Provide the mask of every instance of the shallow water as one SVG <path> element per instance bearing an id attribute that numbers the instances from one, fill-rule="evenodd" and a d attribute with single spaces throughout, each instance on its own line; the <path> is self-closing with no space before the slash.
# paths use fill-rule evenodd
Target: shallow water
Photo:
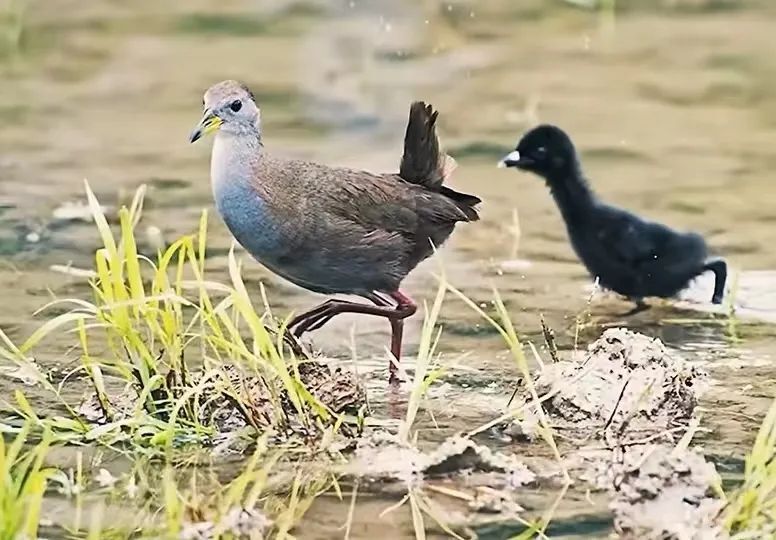
<path id="1" fill-rule="evenodd" d="M 219 79 L 239 78 L 253 88 L 262 109 L 265 142 L 271 151 L 373 170 L 396 169 L 409 101 L 427 99 L 439 109 L 442 140 L 460 165 L 451 184 L 484 198 L 482 223 L 460 227 L 436 261 L 425 262 L 406 282 L 407 290 L 418 299 L 432 300 L 440 261 L 452 283 L 477 302 L 490 302 L 494 286 L 500 291 L 523 338 L 542 344 L 540 314 L 555 331 L 563 353 L 573 350 L 576 316 L 589 311 L 578 345 L 583 348 L 606 327 L 621 324 L 659 338 L 687 358 L 705 365 L 717 382 L 701 405 L 715 412 L 704 420 L 711 433 L 699 436 L 707 452 L 716 462 L 739 464 L 772 393 L 776 311 L 776 252 L 773 248 L 772 132 L 776 126 L 776 100 L 769 91 L 776 79 L 776 59 L 771 52 L 774 6 L 762 1 L 695 1 L 627 2 L 615 17 L 541 0 L 474 2 L 359 0 L 349 2 L 137 1 L 128 6 L 106 0 L 59 0 L 57 9 L 46 9 L 39 0 L 29 2 L 19 47 L 0 45 L 0 257 L 0 286 L 5 293 L 0 327 L 19 342 L 40 322 L 30 314 L 53 296 L 89 295 L 82 281 L 49 270 L 55 263 L 90 269 L 98 238 L 92 225 L 52 217 L 63 202 L 82 200 L 85 177 L 105 204 L 119 203 L 141 183 L 150 185 L 142 227 L 158 226 L 167 240 L 195 230 L 202 207 L 211 207 L 207 142 L 189 146 L 186 136 L 199 117 L 202 90 Z M 735 300 L 740 317 L 732 325 L 725 314 L 711 315 L 702 283 L 681 302 L 655 302 L 653 309 L 626 320 L 622 315 L 631 306 L 610 295 L 596 293 L 588 310 L 589 280 L 567 243 L 564 227 L 543 183 L 532 176 L 496 169 L 494 162 L 512 147 L 522 131 L 537 121 L 555 122 L 574 134 L 595 189 L 606 199 L 678 227 L 697 230 L 740 272 Z M 441 313 L 445 331 L 439 348 L 452 369 L 428 400 L 440 429 L 423 416 L 421 438 L 436 440 L 451 432 L 471 430 L 502 413 L 517 373 L 498 335 L 461 303 L 449 296 Z M 348 360 L 354 347 L 379 415 L 385 413 L 387 324 L 365 318 L 343 317 L 312 336 L 314 345 L 332 356 Z M 606 509 L 572 493 L 562 502 L 552 536 L 600 536 L 609 533 Z M 411 532 L 410 513 L 401 510 L 380 521 L 374 517 L 396 499 L 374 495 L 359 500 L 351 537 L 398 537 Z M 302 309 L 321 300 L 246 261 L 246 283 L 258 294 L 258 281 L 265 282 L 276 313 Z M 337 536 L 347 513 L 348 503 L 323 497 L 304 519 L 304 538 Z M 212 218 L 209 238 L 211 279 L 225 279 L 229 235 L 218 219 Z M 50 342 L 43 365 L 72 365 L 78 355 Z M 414 317 L 406 333 L 407 365 L 417 345 L 421 317 Z M 480 529 L 481 538 L 503 538 L 520 530 L 507 525 Z M 523 506 L 540 511 L 553 494 L 528 493 Z M 519 235 L 515 233 L 514 210 L 518 209 Z"/>

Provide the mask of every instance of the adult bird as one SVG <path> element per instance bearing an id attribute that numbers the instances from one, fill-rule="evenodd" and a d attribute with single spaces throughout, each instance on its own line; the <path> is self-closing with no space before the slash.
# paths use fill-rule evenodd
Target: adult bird
<path id="1" fill-rule="evenodd" d="M 500 167 L 513 167 L 536 174 L 544 178 L 565 222 L 572 247 L 591 275 L 598 278 L 601 285 L 634 301 L 637 305 L 629 314 L 646 309 L 645 297 L 672 297 L 686 287 L 692 279 L 707 271 L 715 273 L 715 284 L 712 302 L 717 304 L 722 302 L 727 274 L 727 265 L 723 259 L 709 259 L 707 245 L 699 234 L 676 231 L 664 225 L 646 220 L 626 210 L 603 203 L 593 191 L 584 175 L 576 149 L 570 137 L 560 128 L 550 125 L 541 125 L 531 130 L 523 136 L 515 149 L 499 162 Z"/>
<path id="2" fill-rule="evenodd" d="M 304 288 L 325 295 L 346 294 L 362 297 L 374 305 L 333 298 L 291 320 L 287 328 L 296 336 L 319 328 L 339 313 L 358 313 L 386 317 L 392 326 L 391 351 L 396 360 L 400 360 L 404 319 L 415 313 L 417 304 L 399 288 L 405 276 L 448 239 L 457 222 L 476 221 L 479 198 L 455 191 L 443 185 L 455 163 L 441 151 L 435 128 L 438 113 L 421 101 L 411 105 L 399 173 L 383 174 L 275 157 L 265 149 L 258 105 L 249 89 L 239 82 L 227 80 L 210 87 L 204 95 L 204 115 L 190 137 L 191 143 L 208 133 L 216 132 L 211 157 L 211 180 L 216 207 L 232 235 L 254 258 L 275 273 Z M 396 380 L 396 364 L 389 363 L 390 380 Z"/>

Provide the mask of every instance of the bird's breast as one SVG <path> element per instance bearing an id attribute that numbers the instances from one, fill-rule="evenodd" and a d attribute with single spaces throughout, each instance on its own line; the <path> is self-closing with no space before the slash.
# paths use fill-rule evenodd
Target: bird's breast
<path id="1" fill-rule="evenodd" d="M 211 181 L 216 207 L 223 220 L 234 237 L 248 252 L 261 262 L 269 265 L 274 263 L 286 253 L 290 239 L 286 238 L 288 230 L 284 220 L 280 219 L 270 200 L 257 187 L 261 179 L 257 177 L 257 165 L 261 158 L 261 150 L 256 139 L 219 132 L 215 138 L 211 159 Z"/>
<path id="2" fill-rule="evenodd" d="M 287 241 L 283 234 L 283 224 L 278 218 L 269 203 L 248 182 L 223 180 L 214 183 L 213 188 L 216 207 L 223 220 L 231 233 L 240 244 L 259 261 L 271 264 L 281 258 L 287 249 Z"/>

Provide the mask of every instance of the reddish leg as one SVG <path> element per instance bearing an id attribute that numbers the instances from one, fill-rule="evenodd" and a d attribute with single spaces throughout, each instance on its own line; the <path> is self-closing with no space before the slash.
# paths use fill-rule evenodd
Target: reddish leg
<path id="1" fill-rule="evenodd" d="M 289 323 L 288 328 L 297 337 L 308 331 L 316 330 L 324 325 L 332 318 L 341 313 L 357 313 L 381 316 L 390 320 L 392 332 L 391 351 L 396 360 L 400 361 L 403 330 L 403 319 L 412 315 L 417 311 L 417 307 L 413 300 L 398 290 L 387 294 L 396 302 L 395 308 L 382 294 L 375 292 L 363 296 L 377 305 L 372 306 L 336 299 L 332 299 L 303 314 L 296 317 Z M 390 382 L 396 382 L 396 367 L 392 361 L 389 366 Z"/>
<path id="2" fill-rule="evenodd" d="M 296 326 L 298 328 L 293 332 L 298 339 L 303 333 L 318 330 L 337 314 L 329 311 L 326 308 L 336 302 L 354 304 L 356 303 L 343 300 L 330 299 L 316 307 L 294 318 L 288 325 L 288 330 Z M 362 295 L 378 306 L 387 307 L 393 305 L 387 298 L 378 293 L 373 292 Z M 304 325 L 300 324 L 304 321 Z"/>
<path id="3" fill-rule="evenodd" d="M 403 313 L 403 317 L 390 319 L 392 333 L 391 342 L 391 350 L 396 362 L 391 361 L 389 365 L 389 382 L 394 383 L 398 382 L 398 378 L 397 374 L 398 368 L 397 364 L 401 359 L 401 354 L 403 335 L 404 318 L 411 316 L 417 311 L 417 306 L 413 300 L 398 290 L 389 295 L 397 302 L 396 311 Z"/>
<path id="4" fill-rule="evenodd" d="M 403 333 L 403 319 L 391 319 L 390 321 L 392 334 L 391 339 L 391 352 L 396 361 L 392 359 L 389 363 L 389 382 L 393 383 L 398 382 L 398 362 L 400 362 L 401 357 L 401 353 Z"/>
<path id="5" fill-rule="evenodd" d="M 326 314 L 329 307 L 335 304 L 354 304 L 354 302 L 338 299 L 330 299 L 315 307 L 294 317 L 287 325 L 287 330 L 292 331 L 295 337 L 299 338 L 304 332 L 320 328 L 326 322 L 332 317 Z M 324 316 L 325 318 L 321 324 L 316 325 L 315 323 Z M 307 324 L 300 329 L 299 328 L 303 323 Z M 297 326 L 297 330 L 293 329 Z"/>

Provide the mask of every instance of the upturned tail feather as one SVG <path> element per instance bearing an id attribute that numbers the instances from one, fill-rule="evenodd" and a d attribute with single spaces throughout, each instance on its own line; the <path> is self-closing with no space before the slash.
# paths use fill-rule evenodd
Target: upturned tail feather
<path id="1" fill-rule="evenodd" d="M 439 141 L 436 134 L 435 125 L 438 115 L 438 111 L 434 111 L 432 106 L 420 101 L 411 104 L 404 145 L 404 151 L 400 167 L 400 176 L 406 181 L 424 186 L 437 191 L 444 181 L 444 170 L 445 156 L 440 151 Z"/>
<path id="2" fill-rule="evenodd" d="M 475 206 L 482 201 L 475 196 L 457 192 L 443 185 L 450 176 L 457 166 L 455 160 L 440 150 L 440 143 L 435 129 L 438 112 L 431 106 L 422 101 L 412 103 L 410 110 L 404 145 L 404 151 L 400 167 L 399 176 L 408 182 L 416 184 L 438 192 L 455 201 L 470 221 L 475 221 L 479 219 Z"/>

